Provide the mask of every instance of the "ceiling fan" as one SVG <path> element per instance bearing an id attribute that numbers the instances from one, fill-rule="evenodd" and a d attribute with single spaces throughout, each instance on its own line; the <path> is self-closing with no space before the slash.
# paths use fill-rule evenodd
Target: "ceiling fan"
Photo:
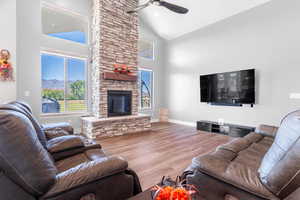
<path id="1" fill-rule="evenodd" d="M 135 13 L 151 5 L 162 6 L 170 10 L 179 14 L 184 14 L 188 13 L 189 10 L 186 8 L 173 4 L 167 2 L 162 0 L 149 0 L 148 2 L 139 6 L 133 10 L 127 11 L 128 15 L 129 14 Z"/>

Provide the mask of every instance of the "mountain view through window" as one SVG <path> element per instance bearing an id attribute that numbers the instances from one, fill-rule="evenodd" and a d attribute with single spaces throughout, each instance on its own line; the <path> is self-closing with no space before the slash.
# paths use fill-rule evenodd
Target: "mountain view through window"
<path id="1" fill-rule="evenodd" d="M 87 107 L 86 106 L 86 61 L 81 59 L 60 56 L 48 54 L 42 54 L 42 92 L 43 100 L 42 105 L 43 113 L 54 113 L 71 112 L 75 112 L 86 111 Z"/>

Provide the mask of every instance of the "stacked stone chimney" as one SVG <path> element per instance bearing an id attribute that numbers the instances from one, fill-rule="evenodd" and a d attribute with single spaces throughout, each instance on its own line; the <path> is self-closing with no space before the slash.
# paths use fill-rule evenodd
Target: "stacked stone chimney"
<path id="1" fill-rule="evenodd" d="M 114 64 L 124 64 L 131 67 L 132 71 L 137 74 L 138 70 L 138 39 L 139 35 L 138 26 L 138 14 L 128 14 L 125 12 L 138 6 L 138 0 L 93 0 L 93 11 L 92 36 L 92 59 L 93 59 L 91 80 L 92 94 L 92 117 L 82 118 L 82 130 L 83 134 L 91 138 L 117 135 L 121 135 L 126 133 L 147 130 L 150 128 L 150 116 L 138 116 L 138 111 L 139 103 L 138 99 L 139 93 L 138 86 L 138 82 L 111 80 L 105 80 L 103 76 L 104 72 L 113 72 L 114 68 Z M 132 91 L 132 116 L 115 118 L 108 118 L 108 107 L 107 103 L 108 95 L 108 90 L 119 90 Z"/>
<path id="2" fill-rule="evenodd" d="M 138 29 L 138 18 L 137 14 L 130 15 L 125 12 L 137 6 L 139 0 L 94 0 L 94 10 L 92 27 L 93 39 L 93 48 L 92 87 L 92 111 L 94 116 L 98 118 L 107 117 L 107 90 L 129 90 L 133 92 L 132 110 L 132 114 L 135 115 L 138 113 L 138 83 L 134 82 L 107 80 L 103 80 L 103 72 L 113 72 L 114 68 L 114 64 L 125 64 L 131 67 L 133 72 L 137 73 L 138 59 L 138 38 L 139 34 Z"/>

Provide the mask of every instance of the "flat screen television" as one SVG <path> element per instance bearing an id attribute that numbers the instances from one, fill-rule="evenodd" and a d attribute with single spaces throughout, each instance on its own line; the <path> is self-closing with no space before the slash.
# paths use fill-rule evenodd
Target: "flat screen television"
<path id="1" fill-rule="evenodd" d="M 251 104 L 251 105 L 255 104 L 255 69 L 247 69 L 249 70 L 244 70 L 231 72 L 221 73 L 206 75 L 200 75 L 200 84 L 201 102 L 204 102 L 219 105 L 231 105 L 240 106 L 243 104 Z"/>

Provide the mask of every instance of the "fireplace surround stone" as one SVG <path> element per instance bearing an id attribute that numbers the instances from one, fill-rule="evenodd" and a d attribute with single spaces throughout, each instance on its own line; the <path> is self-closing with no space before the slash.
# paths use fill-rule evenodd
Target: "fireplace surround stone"
<path id="1" fill-rule="evenodd" d="M 128 14 L 125 12 L 137 6 L 139 0 L 93 0 L 93 9 L 92 40 L 92 66 L 91 79 L 92 99 L 91 104 L 92 115 L 87 117 L 82 117 L 82 133 L 90 138 L 103 137 L 126 134 L 128 133 L 148 130 L 151 129 L 150 116 L 142 116 L 138 114 L 139 100 L 139 89 L 137 81 L 128 81 L 108 80 L 104 78 L 104 73 L 113 72 L 115 64 L 125 64 L 131 67 L 131 72 L 138 73 L 138 39 L 139 35 L 138 22 L 138 14 Z M 123 91 L 129 91 L 132 93 L 131 108 L 131 116 L 109 117 L 108 108 L 108 91 L 112 90 Z"/>
<path id="2" fill-rule="evenodd" d="M 82 133 L 87 137 L 92 139 L 96 139 L 117 136 L 147 131 L 151 128 L 150 117 L 151 116 L 145 115 L 132 115 L 130 116 L 115 117 L 109 118 L 104 118 L 98 119 L 94 117 L 87 117 L 83 118 L 82 122 L 83 124 Z"/>

